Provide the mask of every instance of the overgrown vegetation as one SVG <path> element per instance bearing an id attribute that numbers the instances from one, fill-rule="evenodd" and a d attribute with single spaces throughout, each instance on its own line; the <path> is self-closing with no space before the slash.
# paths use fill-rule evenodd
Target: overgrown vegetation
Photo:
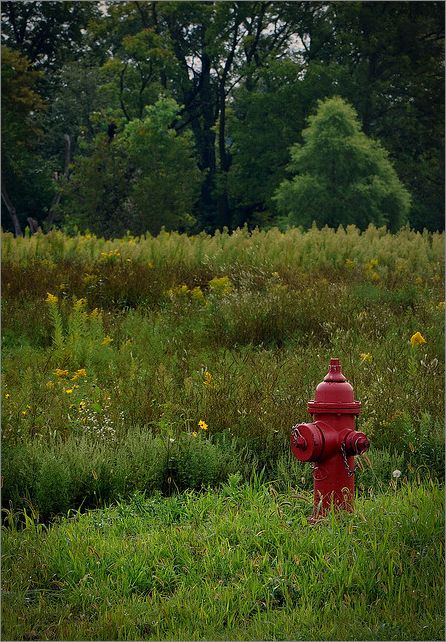
<path id="1" fill-rule="evenodd" d="M 330 356 L 339 357 L 363 407 L 357 424 L 371 439 L 372 449 L 357 477 L 359 490 L 388 488 L 392 471 L 398 468 L 406 479 L 444 477 L 443 436 L 443 235 L 402 231 L 395 236 L 372 227 L 362 234 L 351 226 L 345 230 L 277 231 L 196 236 L 163 233 L 157 237 L 127 238 L 110 242 L 90 236 L 64 237 L 60 232 L 23 239 L 3 236 L 3 471 L 2 505 L 15 510 L 30 506 L 45 520 L 70 508 L 99 506 L 138 491 L 170 493 L 220 484 L 237 471 L 247 480 L 253 469 L 262 470 L 283 489 L 290 485 L 309 489 L 312 469 L 291 459 L 288 447 L 291 425 L 308 417 L 306 405 L 326 371 Z M 410 344 L 417 331 L 425 342 Z"/>

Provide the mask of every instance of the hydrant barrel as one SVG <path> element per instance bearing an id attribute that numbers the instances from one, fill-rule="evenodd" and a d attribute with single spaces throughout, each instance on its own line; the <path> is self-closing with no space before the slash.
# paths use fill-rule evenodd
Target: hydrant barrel
<path id="1" fill-rule="evenodd" d="M 331 359 L 328 372 L 323 381 L 317 386 L 314 400 L 308 401 L 308 410 L 313 416 L 314 422 L 299 424 L 293 427 L 291 435 L 291 451 L 298 460 L 305 462 L 313 462 L 314 502 L 313 516 L 309 519 L 312 524 L 326 514 L 332 504 L 337 508 L 352 510 L 354 493 L 354 456 L 364 453 L 369 447 L 369 442 L 365 434 L 355 430 L 355 417 L 360 413 L 361 405 L 354 397 L 353 389 L 343 374 L 339 359 Z"/>

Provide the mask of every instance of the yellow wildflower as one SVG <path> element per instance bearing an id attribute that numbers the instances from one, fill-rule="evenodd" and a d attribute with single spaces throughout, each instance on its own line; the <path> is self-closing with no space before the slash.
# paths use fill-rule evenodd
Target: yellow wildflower
<path id="1" fill-rule="evenodd" d="M 58 297 L 48 292 L 47 293 L 47 297 L 45 301 L 47 303 L 51 305 L 57 304 L 58 302 Z"/>
<path id="2" fill-rule="evenodd" d="M 360 353 L 360 357 L 362 363 L 367 362 L 369 363 L 372 362 L 372 357 L 371 353 Z"/>
<path id="3" fill-rule="evenodd" d="M 83 400 L 82 399 L 79 403 L 79 409 L 84 411 L 87 406 L 87 402 Z"/>
<path id="4" fill-rule="evenodd" d="M 444 311 L 445 309 L 445 301 L 440 301 L 437 306 L 437 309 L 441 310 L 439 311 Z"/>
<path id="5" fill-rule="evenodd" d="M 10 394 L 8 393 L 5 394 L 5 399 L 9 399 L 10 398 Z"/>
<path id="6" fill-rule="evenodd" d="M 27 412 L 28 411 L 25 410 L 21 411 L 21 414 L 24 416 L 28 415 L 27 414 Z"/>
<path id="7" fill-rule="evenodd" d="M 204 379 L 203 381 L 204 385 L 209 386 L 211 387 L 213 378 L 210 372 L 206 370 L 203 375 Z"/>
<path id="8" fill-rule="evenodd" d="M 72 381 L 76 381 L 77 379 L 86 377 L 87 375 L 86 369 L 82 368 L 78 370 L 77 370 L 71 379 Z"/>
<path id="9" fill-rule="evenodd" d="M 206 431 L 207 429 L 208 431 L 208 425 L 204 420 L 200 420 L 198 423 L 199 428 Z"/>
<path id="10" fill-rule="evenodd" d="M 272 272 L 271 275 L 275 278 L 279 278 L 279 273 L 276 271 Z"/>
<path id="11" fill-rule="evenodd" d="M 197 434 L 199 434 L 195 431 L 194 431 L 191 433 L 193 437 L 197 437 Z"/>
<path id="12" fill-rule="evenodd" d="M 59 377 L 64 377 L 68 376 L 69 372 L 68 370 L 61 369 L 57 368 L 54 372 L 55 375 Z"/>
<path id="13" fill-rule="evenodd" d="M 416 332 L 416 333 L 411 336 L 410 341 L 412 347 L 416 346 L 417 345 L 421 345 L 426 343 L 426 341 L 419 331 Z"/>
<path id="14" fill-rule="evenodd" d="M 110 344 L 113 340 L 110 336 L 106 335 L 108 336 L 104 337 L 101 343 L 101 345 L 106 346 Z"/>
<path id="15" fill-rule="evenodd" d="M 65 393 L 67 394 L 71 394 L 73 393 L 73 389 L 71 388 L 67 389 L 65 389 Z"/>
<path id="16" fill-rule="evenodd" d="M 215 277 L 208 283 L 210 290 L 214 293 L 218 295 L 224 295 L 229 293 L 233 291 L 234 287 L 232 282 L 228 276 L 224 276 L 219 278 Z"/>
<path id="17" fill-rule="evenodd" d="M 87 301 L 85 298 L 81 298 L 76 300 L 75 301 L 73 307 L 74 310 L 79 311 L 83 310 L 86 305 Z"/>
<path id="18" fill-rule="evenodd" d="M 203 302 L 205 301 L 204 295 L 200 287 L 199 288 L 198 286 L 193 288 L 190 292 L 192 298 L 198 301 Z"/>
<path id="19" fill-rule="evenodd" d="M 46 387 L 48 388 L 52 388 L 54 387 L 54 383 L 53 381 L 49 381 L 46 383 Z"/>

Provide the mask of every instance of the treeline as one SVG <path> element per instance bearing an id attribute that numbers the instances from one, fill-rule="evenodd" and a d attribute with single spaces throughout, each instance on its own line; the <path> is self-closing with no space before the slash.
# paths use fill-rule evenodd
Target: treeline
<path id="1" fill-rule="evenodd" d="M 396 229 L 407 222 L 415 229 L 444 230 L 443 206 L 444 202 L 444 2 L 212 2 L 2 2 L 2 226 L 19 234 L 25 229 L 61 227 L 67 231 L 86 230 L 109 237 L 171 229 L 194 232 L 247 226 L 356 224 L 363 229 L 370 223 Z"/>

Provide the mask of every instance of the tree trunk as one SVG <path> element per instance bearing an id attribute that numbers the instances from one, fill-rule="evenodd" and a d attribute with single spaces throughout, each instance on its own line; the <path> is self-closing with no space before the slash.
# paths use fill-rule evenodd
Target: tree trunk
<path id="1" fill-rule="evenodd" d="M 16 211 L 16 209 L 10 199 L 3 181 L 2 179 L 1 191 L 1 195 L 12 221 L 14 229 L 14 233 L 16 237 L 19 236 L 23 236 L 22 230 L 20 224 Z"/>
<path id="2" fill-rule="evenodd" d="M 45 227 L 49 230 L 52 226 L 54 222 L 55 210 L 59 203 L 61 198 L 61 191 L 58 191 L 53 200 L 50 206 L 48 214 L 45 220 Z M 64 178 L 67 179 L 69 172 L 69 168 L 71 161 L 71 140 L 69 134 L 64 134 L 65 151 L 64 172 Z"/>

